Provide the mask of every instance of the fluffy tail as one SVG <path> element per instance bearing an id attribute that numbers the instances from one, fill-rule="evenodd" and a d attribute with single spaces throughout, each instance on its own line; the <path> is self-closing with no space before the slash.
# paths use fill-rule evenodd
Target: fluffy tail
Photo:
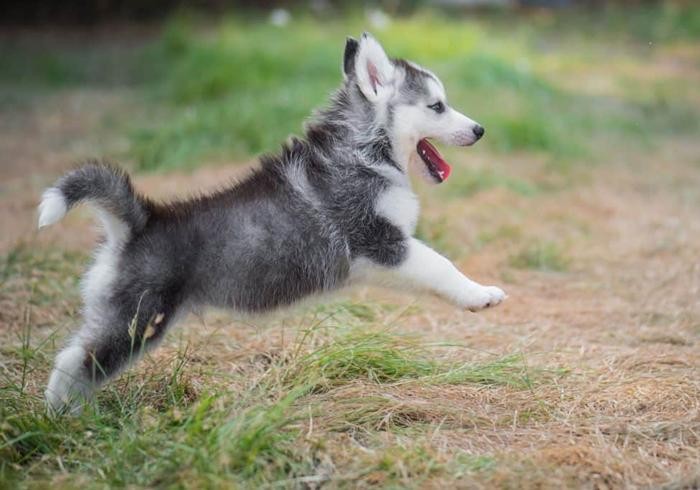
<path id="1" fill-rule="evenodd" d="M 73 207 L 81 202 L 86 201 L 95 206 L 104 226 L 109 241 L 121 241 L 131 234 L 140 232 L 145 226 L 149 216 L 149 204 L 147 200 L 136 193 L 126 172 L 116 167 L 95 161 L 91 161 L 61 177 L 55 184 L 44 192 L 39 209 L 38 227 L 42 228 L 58 221 Z"/>

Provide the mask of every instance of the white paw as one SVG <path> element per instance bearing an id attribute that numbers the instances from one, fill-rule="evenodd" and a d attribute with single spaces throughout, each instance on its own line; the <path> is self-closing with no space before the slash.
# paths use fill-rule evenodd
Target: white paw
<path id="1" fill-rule="evenodd" d="M 92 384 L 84 376 L 84 360 L 86 356 L 85 350 L 78 346 L 69 346 L 57 355 L 56 365 L 51 374 L 45 394 L 48 409 L 51 414 L 67 414 L 78 415 L 82 409 L 82 405 L 92 391 Z"/>
<path id="2" fill-rule="evenodd" d="M 498 305 L 507 297 L 503 290 L 494 286 L 482 286 L 468 293 L 468 298 L 464 305 L 465 308 L 473 312 Z"/>
<path id="3" fill-rule="evenodd" d="M 85 399 L 81 392 L 86 390 L 69 378 L 61 373 L 58 373 L 54 370 L 51 377 L 51 382 L 45 392 L 45 398 L 48 411 L 50 415 L 59 415 L 66 414 L 76 416 L 81 413 Z"/>

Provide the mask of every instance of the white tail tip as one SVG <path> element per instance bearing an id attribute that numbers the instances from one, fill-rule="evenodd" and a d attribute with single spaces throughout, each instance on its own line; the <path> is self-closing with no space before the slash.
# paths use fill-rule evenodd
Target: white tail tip
<path id="1" fill-rule="evenodd" d="M 39 210 L 38 227 L 40 229 L 46 226 L 48 226 L 60 220 L 67 213 L 67 202 L 60 189 L 53 187 L 49 188 L 43 193 L 41 202 L 38 209 Z"/>

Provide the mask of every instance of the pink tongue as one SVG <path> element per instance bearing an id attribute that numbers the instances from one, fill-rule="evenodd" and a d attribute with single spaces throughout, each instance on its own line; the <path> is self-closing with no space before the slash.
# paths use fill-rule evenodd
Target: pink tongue
<path id="1" fill-rule="evenodd" d="M 421 139 L 417 145 L 417 149 L 421 157 L 431 165 L 433 166 L 433 171 L 437 173 L 441 180 L 444 181 L 448 178 L 451 172 L 451 167 L 442 157 L 436 148 L 429 142 L 425 139 Z"/>

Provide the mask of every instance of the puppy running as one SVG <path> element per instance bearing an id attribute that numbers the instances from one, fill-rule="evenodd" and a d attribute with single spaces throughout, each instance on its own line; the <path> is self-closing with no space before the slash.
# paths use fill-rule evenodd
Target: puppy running
<path id="1" fill-rule="evenodd" d="M 499 304 L 506 296 L 500 288 L 478 284 L 461 273 L 450 261 L 413 237 L 420 207 L 407 175 L 411 165 L 430 181 L 440 183 L 449 177 L 450 167 L 428 139 L 433 138 L 450 145 L 469 146 L 481 138 L 484 128 L 448 106 L 442 83 L 433 73 L 411 62 L 388 58 L 380 44 L 366 32 L 359 41 L 348 38 L 343 59 L 344 81 L 326 109 L 321 110 L 307 126 L 304 139 L 292 139 L 278 155 L 262 157 L 260 169 L 241 182 L 209 196 L 162 205 L 136 193 L 126 172 L 100 163 L 89 163 L 63 176 L 44 193 L 39 209 L 39 228 L 58 222 L 76 204 L 87 201 L 96 208 L 107 235 L 83 280 L 84 314 L 83 326 L 57 358 L 45 396 L 53 411 L 78 411 L 99 385 L 118 373 L 143 352 L 156 346 L 176 320 L 192 309 L 212 305 L 249 313 L 264 312 L 291 304 L 307 296 L 363 281 L 428 290 L 467 310 L 475 311 Z"/>

